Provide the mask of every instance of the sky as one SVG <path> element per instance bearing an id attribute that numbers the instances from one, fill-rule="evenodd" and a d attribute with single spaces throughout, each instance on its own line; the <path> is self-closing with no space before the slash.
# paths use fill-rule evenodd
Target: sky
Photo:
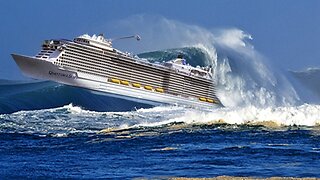
<path id="1" fill-rule="evenodd" d="M 140 32 L 126 32 L 126 28 L 119 31 L 112 26 L 124 20 L 132 19 L 140 15 L 147 16 L 156 16 L 190 25 L 194 25 L 206 29 L 233 28 L 240 29 L 253 37 L 251 43 L 256 50 L 281 69 L 286 70 L 301 70 L 311 67 L 320 67 L 320 0 L 314 0 L 199 0 L 75 0 L 56 0 L 52 1 L 34 0 L 0 0 L 0 11 L 0 79 L 16 79 L 20 80 L 25 78 L 21 73 L 11 57 L 10 53 L 15 53 L 33 56 L 40 50 L 41 43 L 46 39 L 59 38 L 72 39 L 77 36 L 85 33 L 94 34 L 104 33 L 109 37 L 117 37 L 134 34 Z M 148 28 L 148 24 L 142 24 L 143 28 Z M 153 23 L 158 23 L 156 17 Z M 121 49 L 120 43 L 117 48 Z"/>

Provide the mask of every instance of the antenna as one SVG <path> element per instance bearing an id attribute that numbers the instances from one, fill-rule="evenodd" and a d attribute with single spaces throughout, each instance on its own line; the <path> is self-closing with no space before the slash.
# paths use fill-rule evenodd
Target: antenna
<path id="1" fill-rule="evenodd" d="M 131 35 L 133 36 L 128 36 L 116 38 L 111 39 L 111 42 L 117 40 L 127 39 L 134 38 L 138 41 L 142 40 L 140 39 L 142 38 L 138 35 Z"/>

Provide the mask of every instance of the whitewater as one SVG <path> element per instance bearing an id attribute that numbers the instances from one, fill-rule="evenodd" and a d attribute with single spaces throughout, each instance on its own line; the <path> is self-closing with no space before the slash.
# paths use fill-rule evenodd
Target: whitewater
<path id="1" fill-rule="evenodd" d="M 184 58 L 193 66 L 212 66 L 217 95 L 224 107 L 207 110 L 165 105 L 155 107 L 100 95 L 84 89 L 59 84 L 41 80 L 18 81 L 0 80 L 0 137 L 2 158 L 0 168 L 9 170 L 0 172 L 1 176 L 9 178 L 50 178 L 54 177 L 63 178 L 119 178 L 124 179 L 142 177 L 152 178 L 167 177 L 213 177 L 221 175 L 268 177 L 275 176 L 318 177 L 320 146 L 318 141 L 320 120 L 319 68 L 315 67 L 304 70 L 283 71 L 256 50 L 250 42 L 253 38 L 250 34 L 236 28 L 208 30 L 200 27 L 162 18 L 150 18 L 142 17 L 120 21 L 117 27 L 135 32 L 139 32 L 146 42 L 143 53 L 138 54 L 139 58 L 144 58 L 151 62 L 160 62 L 175 58 L 179 54 L 183 54 Z M 150 28 L 140 28 L 146 26 Z"/>

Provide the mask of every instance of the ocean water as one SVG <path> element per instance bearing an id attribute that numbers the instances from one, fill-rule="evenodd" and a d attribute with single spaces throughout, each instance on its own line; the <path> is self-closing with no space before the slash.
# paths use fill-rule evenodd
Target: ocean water
<path id="1" fill-rule="evenodd" d="M 20 111 L 15 113 L 0 115 L 0 152 L 0 177 L 7 178 L 110 178 L 128 179 L 141 177 L 148 178 L 187 177 L 212 177 L 224 175 L 235 176 L 249 176 L 262 177 L 279 176 L 302 177 L 320 177 L 319 171 L 320 167 L 320 128 L 316 126 L 291 126 L 277 125 L 273 122 L 264 122 L 253 124 L 231 124 L 221 121 L 196 122 L 184 121 L 186 114 L 191 111 L 196 114 L 201 112 L 196 112 L 179 107 L 168 106 L 125 112 L 97 112 L 85 110 L 70 104 L 63 107 L 29 111 Z"/>
<path id="2" fill-rule="evenodd" d="M 286 177 L 320 177 L 320 130 L 319 71 L 316 67 L 302 71 L 278 72 L 257 52 L 245 40 L 251 37 L 238 30 L 231 30 L 216 36 L 211 34 L 207 36 L 211 43 L 196 43 L 191 46 L 139 54 L 139 57 L 159 62 L 173 58 L 182 53 L 191 65 L 211 65 L 214 71 L 215 82 L 218 96 L 225 107 L 210 110 L 194 109 L 183 107 L 166 105 L 154 107 L 99 95 L 86 90 L 46 81 L 33 80 L 27 81 L 0 81 L 0 177 L 7 179 L 42 178 L 94 178 L 127 179 L 137 178 L 164 179 L 172 177 L 213 177 L 225 175 L 232 176 L 247 176 L 264 178 L 277 176 Z"/>

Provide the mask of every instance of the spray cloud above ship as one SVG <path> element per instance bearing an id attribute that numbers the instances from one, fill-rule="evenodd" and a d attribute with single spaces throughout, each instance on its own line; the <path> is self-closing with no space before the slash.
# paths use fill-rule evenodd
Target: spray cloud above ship
<path id="1" fill-rule="evenodd" d="M 268 59 L 259 53 L 250 42 L 253 38 L 250 34 L 236 28 L 215 29 L 209 30 L 196 25 L 190 25 L 158 16 L 153 16 L 137 15 L 118 22 L 114 28 L 120 32 L 124 30 L 132 32 L 139 32 L 143 38 L 143 42 L 131 47 L 124 46 L 125 48 L 135 52 L 161 50 L 173 53 L 169 57 L 175 56 L 180 53 L 185 54 L 186 59 L 190 56 L 190 52 L 182 52 L 187 49 L 178 49 L 192 47 L 202 51 L 205 57 L 205 62 L 201 62 L 200 58 L 188 59 L 192 65 L 203 64 L 212 66 L 218 89 L 218 95 L 220 99 L 225 106 L 235 107 L 251 105 L 260 107 L 275 106 L 284 106 L 300 104 L 301 100 L 294 88 L 283 74 L 280 73 L 278 69 L 269 62 Z M 155 61 L 160 60 L 154 57 L 154 52 L 150 57 L 145 53 L 141 56 Z"/>

